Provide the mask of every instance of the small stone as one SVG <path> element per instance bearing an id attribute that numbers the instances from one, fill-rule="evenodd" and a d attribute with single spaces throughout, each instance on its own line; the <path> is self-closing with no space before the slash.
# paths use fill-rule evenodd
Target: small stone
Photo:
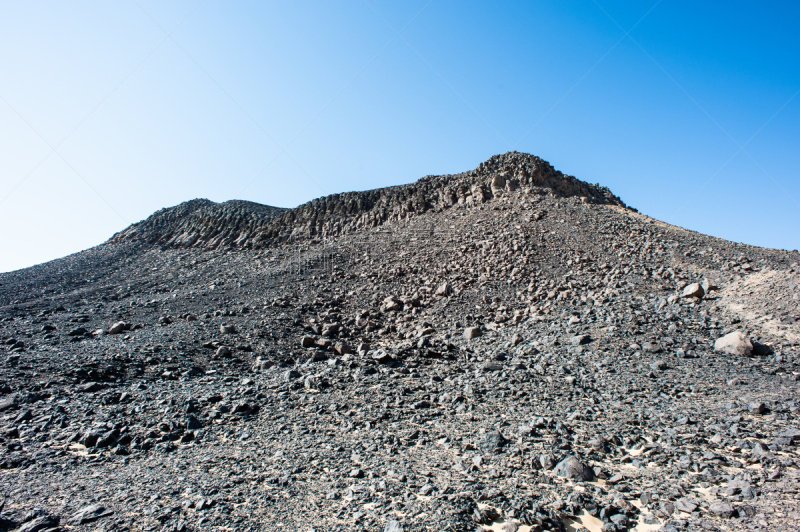
<path id="1" fill-rule="evenodd" d="M 652 514 L 647 514 L 643 517 L 642 521 L 643 519 L 644 524 L 651 525 L 657 525 L 661 523 L 661 521 L 656 517 Z"/>
<path id="2" fill-rule="evenodd" d="M 0 412 L 17 407 L 17 403 L 18 399 L 16 395 L 12 395 L 0 401 Z"/>
<path id="3" fill-rule="evenodd" d="M 613 485 L 621 481 L 625 478 L 622 474 L 617 473 L 611 477 L 607 480 L 607 483 Z"/>
<path id="4" fill-rule="evenodd" d="M 283 381 L 285 382 L 289 382 L 298 378 L 301 376 L 300 372 L 299 372 L 295 370 L 291 369 L 284 372 L 283 377 Z"/>
<path id="5" fill-rule="evenodd" d="M 246 402 L 244 402 L 237 404 L 234 408 L 234 412 L 237 413 L 250 413 L 253 408 L 250 404 Z"/>
<path id="6" fill-rule="evenodd" d="M 778 434 L 778 438 L 787 438 L 793 442 L 800 441 L 800 429 L 794 428 L 790 428 Z"/>
<path id="7" fill-rule="evenodd" d="M 14 423 L 19 423 L 25 421 L 29 421 L 33 419 L 33 413 L 30 409 L 26 409 L 15 418 L 14 419 Z"/>
<path id="8" fill-rule="evenodd" d="M 336 335 L 340 330 L 342 326 L 338 323 L 325 323 L 323 325 L 321 335 L 324 337 L 330 337 Z"/>
<path id="9" fill-rule="evenodd" d="M 192 430 L 197 430 L 202 428 L 202 423 L 198 419 L 198 418 L 193 415 L 188 415 L 186 421 L 186 425 L 187 429 Z"/>
<path id="10" fill-rule="evenodd" d="M 672 515 L 675 511 L 676 507 L 673 503 L 669 501 L 661 500 L 659 503 L 659 507 L 662 512 L 667 515 Z"/>
<path id="11" fill-rule="evenodd" d="M 220 333 L 223 334 L 234 334 L 238 331 L 237 330 L 235 326 L 226 324 L 222 324 L 221 326 L 220 324 Z"/>
<path id="12" fill-rule="evenodd" d="M 650 342 L 643 342 L 641 346 L 641 349 L 646 352 L 654 353 L 658 353 L 661 349 L 660 348 L 657 344 Z"/>
<path id="13" fill-rule="evenodd" d="M 502 528 L 502 532 L 517 532 L 519 527 L 518 526 L 514 521 L 509 521 L 504 524 Z"/>
<path id="14" fill-rule="evenodd" d="M 103 384 L 95 382 L 89 382 L 91 383 L 86 383 L 77 387 L 76 390 L 79 393 L 92 393 L 101 390 L 105 387 Z"/>
<path id="15" fill-rule="evenodd" d="M 623 513 L 618 513 L 610 516 L 610 521 L 618 527 L 617 530 L 625 530 L 628 524 L 628 520 L 627 516 Z"/>

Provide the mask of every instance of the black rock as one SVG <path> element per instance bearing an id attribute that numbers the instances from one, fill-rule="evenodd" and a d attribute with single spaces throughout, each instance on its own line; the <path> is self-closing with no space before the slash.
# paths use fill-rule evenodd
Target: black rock
<path id="1" fill-rule="evenodd" d="M 588 481 L 593 481 L 595 476 L 592 468 L 584 464 L 578 457 L 573 455 L 566 458 L 557 464 L 554 469 L 554 473 L 559 476 L 573 480 Z"/>

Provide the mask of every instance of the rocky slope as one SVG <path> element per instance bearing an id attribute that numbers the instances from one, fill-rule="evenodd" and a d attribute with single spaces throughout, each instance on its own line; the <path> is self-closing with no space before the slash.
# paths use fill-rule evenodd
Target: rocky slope
<path id="1" fill-rule="evenodd" d="M 424 178 L 413 185 L 322 198 L 288 211 L 242 202 L 215 204 L 201 199 L 159 212 L 92 250 L 0 277 L 0 437 L 5 448 L 0 458 L 4 528 L 25 530 L 407 530 L 562 530 L 567 526 L 599 530 L 792 530 L 798 525 L 798 377 L 800 318 L 800 255 L 727 242 L 664 224 L 630 210 L 608 191 L 559 174 L 537 157 L 513 153 L 492 158 L 471 173 Z"/>

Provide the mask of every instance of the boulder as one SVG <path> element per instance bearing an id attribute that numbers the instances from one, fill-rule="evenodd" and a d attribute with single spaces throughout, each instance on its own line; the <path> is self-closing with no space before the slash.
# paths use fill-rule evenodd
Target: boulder
<path id="1" fill-rule="evenodd" d="M 692 283 L 684 288 L 683 292 L 681 297 L 686 298 L 693 297 L 698 299 L 698 300 L 703 298 L 705 294 L 705 291 L 702 286 L 698 283 Z"/>
<path id="2" fill-rule="evenodd" d="M 740 331 L 734 331 L 716 340 L 714 347 L 715 352 L 717 352 L 739 356 L 750 356 L 753 351 L 753 345 L 749 339 Z"/>
<path id="3" fill-rule="evenodd" d="M 506 180 L 505 175 L 499 174 L 494 176 L 490 184 L 490 187 L 494 196 L 498 196 L 502 193 L 506 186 Z"/>
<path id="4" fill-rule="evenodd" d="M 123 321 L 115 322 L 106 333 L 110 335 L 119 334 L 123 333 L 131 327 L 127 323 Z"/>
<path id="5" fill-rule="evenodd" d="M 497 452 L 505 445 L 507 441 L 499 431 L 495 430 L 496 431 L 487 432 L 479 441 L 477 445 L 480 450 L 486 454 L 492 454 Z"/>
<path id="6" fill-rule="evenodd" d="M 714 291 L 718 290 L 718 286 L 716 282 L 713 280 L 706 278 L 704 278 L 701 285 L 706 294 L 707 293 L 711 292 L 709 291 Z"/>
<path id="7" fill-rule="evenodd" d="M 470 340 L 474 338 L 480 337 L 482 334 L 480 327 L 466 327 L 463 335 L 465 339 Z"/>
<path id="8" fill-rule="evenodd" d="M 591 342 L 591 336 L 584 334 L 571 337 L 569 341 L 574 346 L 578 346 L 587 344 Z"/>
<path id="9" fill-rule="evenodd" d="M 390 354 L 383 350 L 378 350 L 372 354 L 371 359 L 380 364 L 387 364 L 393 361 L 394 357 Z"/>
<path id="10" fill-rule="evenodd" d="M 546 470 L 550 470 L 556 465 L 555 458 L 550 454 L 541 454 L 538 458 L 539 463 L 542 468 Z"/>
<path id="11" fill-rule="evenodd" d="M 725 519 L 730 518 L 734 515 L 735 511 L 732 505 L 728 503 L 720 502 L 721 503 L 716 503 L 709 506 L 709 511 L 714 514 L 720 517 Z"/>
<path id="12" fill-rule="evenodd" d="M 310 336 L 304 336 L 301 340 L 301 345 L 303 348 L 307 348 L 314 347 L 316 342 L 314 338 Z"/>
<path id="13" fill-rule="evenodd" d="M 221 357 L 227 357 L 232 355 L 232 350 L 229 348 L 225 346 L 220 346 L 217 350 L 216 352 L 216 356 Z"/>
<path id="14" fill-rule="evenodd" d="M 447 283 L 443 283 L 443 284 L 439 286 L 436 290 L 435 295 L 439 296 L 444 297 L 451 295 L 453 291 L 451 286 Z"/>
<path id="15" fill-rule="evenodd" d="M 560 477 L 581 481 L 592 481 L 594 478 L 594 471 L 582 462 L 578 457 L 573 455 L 566 458 L 557 464 L 553 472 Z"/>

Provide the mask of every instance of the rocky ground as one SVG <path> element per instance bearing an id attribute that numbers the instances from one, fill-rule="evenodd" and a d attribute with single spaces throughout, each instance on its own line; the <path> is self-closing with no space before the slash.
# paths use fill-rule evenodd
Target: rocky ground
<path id="1" fill-rule="evenodd" d="M 800 254 L 735 244 L 667 225 L 636 213 L 605 189 L 560 174 L 538 158 L 515 153 L 492 158 L 471 173 L 425 178 L 410 186 L 327 197 L 289 211 L 243 202 L 215 204 L 202 199 L 160 212 L 92 250 L 17 272 L 0 274 L 0 484 L 1 530 L 383 530 L 390 532 L 421 530 L 796 530 L 800 526 L 798 388 L 800 369 Z"/>

